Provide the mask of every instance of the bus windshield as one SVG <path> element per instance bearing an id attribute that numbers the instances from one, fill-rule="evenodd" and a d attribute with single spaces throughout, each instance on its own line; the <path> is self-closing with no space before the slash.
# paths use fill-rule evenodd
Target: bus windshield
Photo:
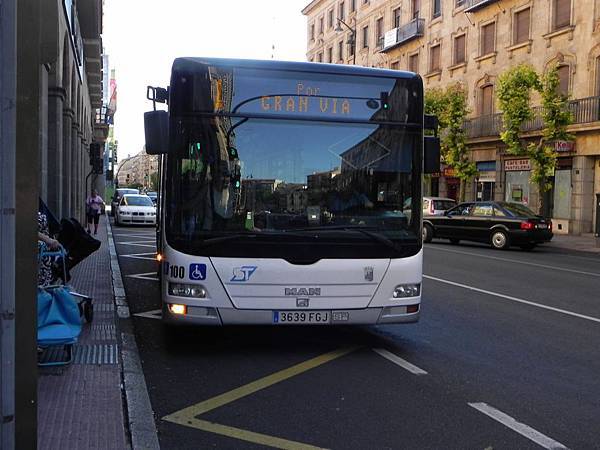
<path id="1" fill-rule="evenodd" d="M 279 101 L 275 96 L 252 96 L 245 77 L 240 90 L 234 88 L 232 92 L 243 92 L 240 98 L 224 102 L 227 112 L 240 111 L 237 115 L 197 114 L 181 111 L 175 122 L 178 138 L 167 157 L 166 174 L 165 228 L 167 241 L 175 248 L 186 253 L 210 256 L 289 258 L 294 252 L 311 253 L 310 259 L 398 257 L 416 253 L 420 248 L 420 177 L 422 161 L 422 129 L 393 123 L 389 115 L 380 121 L 367 120 L 381 110 L 380 86 L 374 89 L 372 103 L 368 93 L 360 92 L 362 110 L 349 100 L 349 108 L 357 113 L 356 120 L 338 121 L 319 116 L 320 106 L 312 114 L 307 100 L 305 117 L 273 113 Z M 395 105 L 391 99 L 389 109 L 395 108 L 405 122 L 409 120 L 406 105 Z M 297 111 L 303 99 L 291 96 L 290 107 Z M 392 89 L 396 80 L 386 80 Z M 329 89 L 334 97 L 340 94 L 333 89 Z M 208 91 L 208 96 L 217 95 L 214 90 Z M 283 86 L 276 89 L 281 93 L 287 89 Z"/>

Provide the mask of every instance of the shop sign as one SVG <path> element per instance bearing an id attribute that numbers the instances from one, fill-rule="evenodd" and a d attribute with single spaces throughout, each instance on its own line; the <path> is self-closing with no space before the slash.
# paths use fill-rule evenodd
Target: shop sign
<path id="1" fill-rule="evenodd" d="M 573 141 L 565 141 L 559 140 L 561 141 L 555 141 L 554 146 L 556 152 L 562 153 L 569 152 L 573 152 L 575 149 L 575 142 Z"/>
<path id="2" fill-rule="evenodd" d="M 444 167 L 443 172 L 444 177 L 456 177 L 456 171 L 454 168 L 450 167 Z"/>
<path id="3" fill-rule="evenodd" d="M 531 168 L 529 159 L 511 159 L 509 160 L 505 160 L 505 171 L 529 171 Z"/>

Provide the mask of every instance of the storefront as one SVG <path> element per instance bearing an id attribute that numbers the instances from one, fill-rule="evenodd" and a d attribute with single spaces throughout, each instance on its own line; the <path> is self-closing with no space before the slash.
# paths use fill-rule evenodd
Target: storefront
<path id="1" fill-rule="evenodd" d="M 481 161 L 476 163 L 478 174 L 475 180 L 476 186 L 475 192 L 476 192 L 476 201 L 493 201 L 494 199 L 496 179 L 496 161 Z"/>
<path id="2" fill-rule="evenodd" d="M 454 168 L 450 167 L 443 167 L 443 175 L 445 179 L 446 185 L 446 197 L 458 201 L 460 186 L 460 180 L 456 177 L 456 173 Z"/>
<path id="3" fill-rule="evenodd" d="M 521 203 L 527 206 L 530 205 L 530 198 L 531 194 L 530 189 L 530 172 L 531 168 L 529 159 L 508 159 L 504 161 L 505 181 L 505 201 Z"/>

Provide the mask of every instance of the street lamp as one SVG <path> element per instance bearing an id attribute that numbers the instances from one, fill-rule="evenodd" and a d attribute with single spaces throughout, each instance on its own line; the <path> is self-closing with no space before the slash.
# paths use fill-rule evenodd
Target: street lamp
<path id="1" fill-rule="evenodd" d="M 353 28 L 340 18 L 338 18 L 336 28 L 333 30 L 336 32 L 342 32 L 344 31 L 341 25 L 343 25 L 351 32 L 348 42 L 352 47 L 353 53 L 353 65 L 357 64 L 356 63 L 356 28 Z"/>

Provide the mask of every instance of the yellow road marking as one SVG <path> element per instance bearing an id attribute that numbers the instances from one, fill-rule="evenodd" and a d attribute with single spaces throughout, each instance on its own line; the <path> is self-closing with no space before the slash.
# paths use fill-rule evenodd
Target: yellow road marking
<path id="1" fill-rule="evenodd" d="M 184 425 L 189 425 L 188 421 L 200 415 L 235 401 L 273 385 L 293 377 L 355 351 L 359 347 L 349 347 L 340 349 L 324 354 L 262 378 L 207 400 L 183 409 L 163 417 L 164 420 Z"/>
<path id="2" fill-rule="evenodd" d="M 257 444 L 281 449 L 298 450 L 320 450 L 322 448 L 298 442 L 253 432 L 237 428 L 231 427 L 193 418 L 187 425 L 201 430 Z"/>

